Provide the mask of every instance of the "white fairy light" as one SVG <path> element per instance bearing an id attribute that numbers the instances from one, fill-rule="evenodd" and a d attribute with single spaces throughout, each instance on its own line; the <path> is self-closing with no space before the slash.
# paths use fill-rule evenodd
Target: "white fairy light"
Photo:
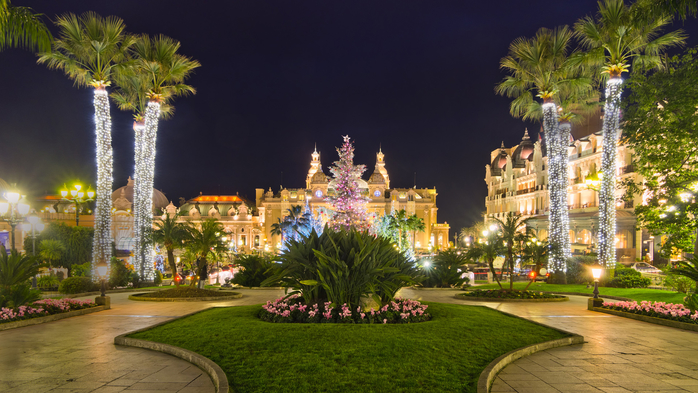
<path id="1" fill-rule="evenodd" d="M 604 267 L 611 268 L 615 266 L 616 260 L 616 250 L 614 241 L 616 230 L 616 211 L 615 200 L 617 165 L 617 146 L 619 123 L 622 78 L 615 77 L 608 80 L 605 93 L 605 101 L 603 121 L 603 146 L 601 164 L 601 171 L 606 174 L 601 181 L 601 188 L 599 192 L 599 261 Z"/>
<path id="2" fill-rule="evenodd" d="M 158 121 L 160 114 L 160 104 L 156 101 L 150 101 L 146 109 L 144 126 L 136 131 L 136 157 L 134 191 L 134 222 L 136 239 L 135 268 L 146 281 L 154 279 L 153 247 L 149 244 L 144 244 L 144 240 L 149 240 L 152 229 L 153 209 L 154 170 Z"/>
<path id="3" fill-rule="evenodd" d="M 102 278 L 109 280 L 109 268 L 105 277 L 100 277 L 97 273 L 97 265 L 102 261 L 109 264 L 111 257 L 111 245 L 112 241 L 111 230 L 111 218 L 112 202 L 111 198 L 113 165 L 113 153 L 111 143 L 111 118 L 107 90 L 103 87 L 94 89 L 94 96 L 96 143 L 97 171 L 97 179 L 94 217 L 95 215 L 92 266 L 92 279 L 96 281 Z"/>
<path id="4" fill-rule="evenodd" d="M 549 214 L 549 234 L 550 244 L 554 246 L 549 256 L 549 269 L 553 272 L 566 273 L 566 261 L 570 254 L 569 224 L 567 198 L 568 176 L 568 153 L 567 146 L 569 141 L 570 125 L 567 121 L 559 125 L 556 104 L 549 102 L 542 105 L 544 117 L 544 128 L 548 161 Z"/>

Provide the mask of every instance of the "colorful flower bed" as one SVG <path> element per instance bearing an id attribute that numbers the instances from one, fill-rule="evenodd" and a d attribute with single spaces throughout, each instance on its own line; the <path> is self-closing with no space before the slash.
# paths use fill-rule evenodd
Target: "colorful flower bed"
<path id="1" fill-rule="evenodd" d="M 691 313 L 691 310 L 687 308 L 682 304 L 677 304 L 661 302 L 655 302 L 643 301 L 639 304 L 635 301 L 630 302 L 623 301 L 619 302 L 603 302 L 602 308 L 642 315 L 688 323 L 698 324 L 698 311 Z"/>
<path id="2" fill-rule="evenodd" d="M 293 295 L 287 298 L 280 298 L 274 301 L 268 301 L 262 308 L 259 315 L 260 319 L 270 322 L 289 323 L 345 323 L 368 324 L 401 324 L 427 321 L 431 319 L 431 315 L 425 311 L 429 306 L 413 300 L 397 298 L 378 309 L 363 310 L 359 307 L 355 310 L 350 310 L 346 304 L 339 306 L 333 306 L 330 302 L 318 303 L 310 305 L 304 304 L 300 295 Z"/>
<path id="3" fill-rule="evenodd" d="M 543 299 L 564 298 L 564 296 L 556 295 L 549 293 L 519 290 L 510 291 L 504 290 L 484 290 L 476 289 L 460 294 L 464 297 L 486 298 L 505 299 Z"/>
<path id="4" fill-rule="evenodd" d="M 28 306 L 21 306 L 15 309 L 9 308 L 0 308 L 0 323 L 12 322 L 27 319 L 45 316 L 94 307 L 97 305 L 91 300 L 61 299 L 43 299 L 33 303 Z"/>

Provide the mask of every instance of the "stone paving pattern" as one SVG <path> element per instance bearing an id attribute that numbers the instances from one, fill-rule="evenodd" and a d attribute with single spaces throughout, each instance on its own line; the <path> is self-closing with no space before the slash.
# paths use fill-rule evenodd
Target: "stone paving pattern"
<path id="1" fill-rule="evenodd" d="M 241 290 L 244 298 L 224 301 L 173 303 L 128 301 L 128 293 L 111 294 L 112 309 L 105 311 L 43 324 L 0 332 L 0 392 L 64 392 L 138 393 L 151 392 L 213 393 L 214 389 L 210 378 L 203 371 L 187 362 L 169 355 L 142 349 L 114 346 L 113 339 L 118 335 L 209 307 L 257 304 L 276 298 L 283 294 L 283 290 Z M 615 393 L 638 392 L 698 392 L 698 333 L 588 311 L 586 297 L 571 297 L 571 301 L 559 303 L 518 303 L 474 302 L 453 298 L 457 291 L 435 291 L 403 289 L 399 295 L 415 299 L 448 303 L 481 305 L 518 315 L 528 319 L 583 335 L 588 343 L 544 351 L 518 360 L 502 370 L 492 388 L 492 392 L 548 393 L 597 392 Z"/>
<path id="2" fill-rule="evenodd" d="M 518 315 L 524 318 L 585 336 L 586 343 L 543 351 L 517 360 L 502 370 L 492 386 L 492 392 L 546 393 L 553 392 L 571 393 L 576 392 L 622 393 L 635 392 L 698 392 L 698 333 L 587 311 L 587 297 L 570 296 L 570 302 L 554 303 L 518 303 L 478 302 L 477 304 Z M 418 299 L 465 304 L 477 303 L 452 299 L 454 292 L 448 292 L 403 290 L 403 295 Z"/>

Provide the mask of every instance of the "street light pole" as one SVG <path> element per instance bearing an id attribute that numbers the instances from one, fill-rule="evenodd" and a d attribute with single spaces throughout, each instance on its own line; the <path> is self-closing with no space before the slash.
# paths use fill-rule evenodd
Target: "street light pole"
<path id="1" fill-rule="evenodd" d="M 79 219 L 80 205 L 84 203 L 90 202 L 94 200 L 94 192 L 89 187 L 87 193 L 87 197 L 85 197 L 85 192 L 81 191 L 83 185 L 75 184 L 73 189 L 68 190 L 65 186 L 60 192 L 63 200 L 70 202 L 75 204 L 75 216 L 76 226 L 79 226 Z M 70 194 L 70 197 L 67 196 Z"/>
<path id="2" fill-rule="evenodd" d="M 6 192 L 4 195 L 7 201 L 0 201 L 0 215 L 11 227 L 11 239 L 12 245 L 11 249 L 16 251 L 16 242 L 15 231 L 16 225 L 24 220 L 24 216 L 26 216 L 29 211 L 29 206 L 26 202 L 26 198 L 17 192 Z"/>

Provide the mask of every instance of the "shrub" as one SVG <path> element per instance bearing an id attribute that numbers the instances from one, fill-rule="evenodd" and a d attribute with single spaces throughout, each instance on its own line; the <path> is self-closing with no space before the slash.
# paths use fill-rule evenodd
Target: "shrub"
<path id="1" fill-rule="evenodd" d="M 275 284 L 293 288 L 292 294 L 301 294 L 308 305 L 327 300 L 336 305 L 346 304 L 351 309 L 355 309 L 360 303 L 362 297 L 370 296 L 375 300 L 386 302 L 392 300 L 401 287 L 414 284 L 419 281 L 419 272 L 403 253 L 396 250 L 392 242 L 382 237 L 375 237 L 367 232 L 349 231 L 342 230 L 337 232 L 327 229 L 320 236 L 314 231 L 298 240 L 291 239 L 287 244 L 287 250 L 279 256 L 281 267 L 275 275 L 261 283 L 263 287 Z"/>
<path id="2" fill-rule="evenodd" d="M 0 308 L 16 308 L 35 301 L 41 298 L 41 291 L 32 289 L 30 284 L 25 282 L 23 283 L 16 284 L 8 288 L 4 288 L 0 289 Z"/>
<path id="3" fill-rule="evenodd" d="M 696 291 L 696 282 L 688 277 L 682 276 L 677 274 L 671 266 L 665 266 L 662 270 L 664 274 L 663 281 L 663 285 L 672 289 L 678 292 L 684 293 L 688 294 Z"/>
<path id="4" fill-rule="evenodd" d="M 441 288 L 460 287 L 469 282 L 468 277 L 462 278 L 465 270 L 464 267 L 468 261 L 465 253 L 461 253 L 455 250 L 443 250 L 432 259 L 423 259 L 420 264 L 424 270 L 426 278 L 421 283 L 422 286 L 431 288 L 436 287 Z"/>
<path id="5" fill-rule="evenodd" d="M 259 287 L 263 281 L 273 276 L 276 265 L 271 257 L 264 255 L 239 255 L 236 261 L 240 268 L 238 272 L 234 276 L 230 282 L 239 285 L 249 287 Z"/>
<path id="6" fill-rule="evenodd" d="M 651 281 L 649 278 L 644 278 L 639 271 L 619 265 L 617 265 L 613 275 L 613 279 L 608 284 L 608 286 L 620 288 L 645 288 L 650 285 Z"/>
<path id="7" fill-rule="evenodd" d="M 567 284 L 581 284 L 593 282 L 593 278 L 590 270 L 590 266 L 597 262 L 597 257 L 591 256 L 575 256 L 567 259 Z"/>
<path id="8" fill-rule="evenodd" d="M 71 272 L 73 277 L 89 277 L 91 274 L 91 262 L 89 261 L 82 264 L 76 264 L 72 265 L 72 272 Z"/>
<path id="9" fill-rule="evenodd" d="M 163 280 L 163 276 L 161 272 L 160 271 L 156 269 L 155 272 L 154 285 L 161 285 Z"/>
<path id="10" fill-rule="evenodd" d="M 73 294 L 77 293 L 88 292 L 96 290 L 97 286 L 89 277 L 70 277 L 63 280 L 60 284 L 59 288 L 59 292 L 65 294 Z"/>
<path id="11" fill-rule="evenodd" d="M 57 276 L 53 274 L 49 274 L 49 275 L 40 276 L 37 280 L 37 286 L 42 289 L 44 289 L 55 288 L 59 286 L 60 282 Z"/>
<path id="12" fill-rule="evenodd" d="M 124 287 L 128 285 L 130 281 L 131 271 L 122 260 L 116 258 L 112 258 L 110 266 L 109 286 L 113 288 L 116 287 Z"/>

